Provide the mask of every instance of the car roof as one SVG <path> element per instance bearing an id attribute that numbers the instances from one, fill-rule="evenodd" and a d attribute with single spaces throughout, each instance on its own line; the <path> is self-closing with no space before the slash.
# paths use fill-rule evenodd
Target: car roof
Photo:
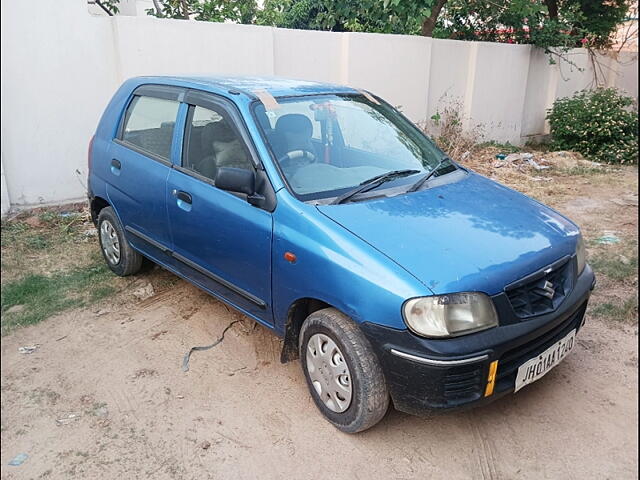
<path id="1" fill-rule="evenodd" d="M 310 95 L 328 93 L 359 93 L 358 89 L 341 85 L 327 83 L 277 77 L 259 76 L 148 76 L 137 78 L 143 83 L 152 83 L 173 84 L 217 92 L 223 91 L 246 95 L 252 98 L 258 98 L 256 91 L 265 91 L 274 97 Z"/>

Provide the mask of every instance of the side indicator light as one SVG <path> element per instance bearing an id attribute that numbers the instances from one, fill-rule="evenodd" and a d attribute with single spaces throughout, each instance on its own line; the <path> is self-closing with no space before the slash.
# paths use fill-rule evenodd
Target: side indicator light
<path id="1" fill-rule="evenodd" d="M 284 259 L 291 263 L 295 263 L 297 259 L 297 257 L 294 253 L 290 252 L 285 252 L 284 255 Z"/>
<path id="2" fill-rule="evenodd" d="M 484 396 L 487 397 L 493 394 L 495 383 L 498 364 L 498 360 L 491 362 L 487 379 L 487 383 L 485 391 Z"/>

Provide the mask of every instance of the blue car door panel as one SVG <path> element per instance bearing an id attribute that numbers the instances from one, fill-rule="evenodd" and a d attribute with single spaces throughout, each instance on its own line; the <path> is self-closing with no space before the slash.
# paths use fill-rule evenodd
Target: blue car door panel
<path id="1" fill-rule="evenodd" d="M 122 145 L 114 144 L 111 149 L 113 155 L 122 165 L 116 178 L 107 185 L 107 192 L 110 202 L 115 207 L 126 230 L 130 232 L 136 232 L 160 244 L 170 248 L 171 243 L 167 226 L 165 190 L 166 181 L 171 168 L 167 165 L 151 159 Z"/>
<path id="2" fill-rule="evenodd" d="M 173 242 L 173 258 L 191 270 L 190 276 L 208 290 L 268 325 L 272 325 L 271 292 L 271 261 L 272 213 L 248 204 L 246 197 L 217 189 L 214 182 L 216 169 L 224 167 L 254 169 L 255 160 L 230 107 L 218 101 L 195 98 L 190 106 L 185 123 L 182 161 L 169 172 L 166 191 L 167 210 Z"/>
<path id="3" fill-rule="evenodd" d="M 229 299 L 234 304 L 270 323 L 271 241 L 271 214 L 250 205 L 243 199 L 217 189 L 210 184 L 174 169 L 168 179 L 168 210 L 174 242 L 174 257 L 206 276 L 207 288 Z M 190 197 L 189 209 L 185 210 L 184 201 L 179 198 L 180 193 L 187 193 Z M 174 189 L 180 191 L 178 195 L 173 194 Z"/>
<path id="4" fill-rule="evenodd" d="M 165 252 L 170 250 L 172 245 L 168 224 L 166 202 L 166 182 L 172 166 L 171 157 L 171 148 L 174 141 L 176 119 L 180 104 L 178 99 L 184 90 L 165 87 L 144 86 L 134 91 L 118 130 L 117 138 L 111 144 L 108 151 L 109 169 L 107 173 L 110 177 L 107 188 L 107 194 L 130 238 L 131 243 L 141 251 L 151 253 L 150 246 Z"/>

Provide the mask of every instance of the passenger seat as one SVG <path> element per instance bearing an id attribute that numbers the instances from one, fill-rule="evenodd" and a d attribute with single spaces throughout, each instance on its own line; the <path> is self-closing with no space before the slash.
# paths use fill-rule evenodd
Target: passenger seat
<path id="1" fill-rule="evenodd" d="M 195 161 L 193 167 L 200 174 L 214 180 L 217 172 L 215 153 L 213 147 L 213 140 L 215 125 L 216 122 L 211 122 L 202 127 L 200 139 L 200 152 L 201 158 Z"/>

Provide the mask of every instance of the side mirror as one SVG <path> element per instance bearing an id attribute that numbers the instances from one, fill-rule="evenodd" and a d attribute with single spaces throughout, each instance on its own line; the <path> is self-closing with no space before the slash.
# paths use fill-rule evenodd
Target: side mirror
<path id="1" fill-rule="evenodd" d="M 217 172 L 215 179 L 215 186 L 223 190 L 249 195 L 253 195 L 255 192 L 255 175 L 253 171 L 238 168 L 226 167 L 220 167 Z"/>
<path id="2" fill-rule="evenodd" d="M 220 189 L 236 193 L 247 194 L 247 202 L 254 206 L 263 208 L 266 200 L 264 196 L 256 193 L 256 182 L 255 173 L 249 170 L 229 167 L 220 167 L 217 172 L 215 180 L 215 186 Z"/>

